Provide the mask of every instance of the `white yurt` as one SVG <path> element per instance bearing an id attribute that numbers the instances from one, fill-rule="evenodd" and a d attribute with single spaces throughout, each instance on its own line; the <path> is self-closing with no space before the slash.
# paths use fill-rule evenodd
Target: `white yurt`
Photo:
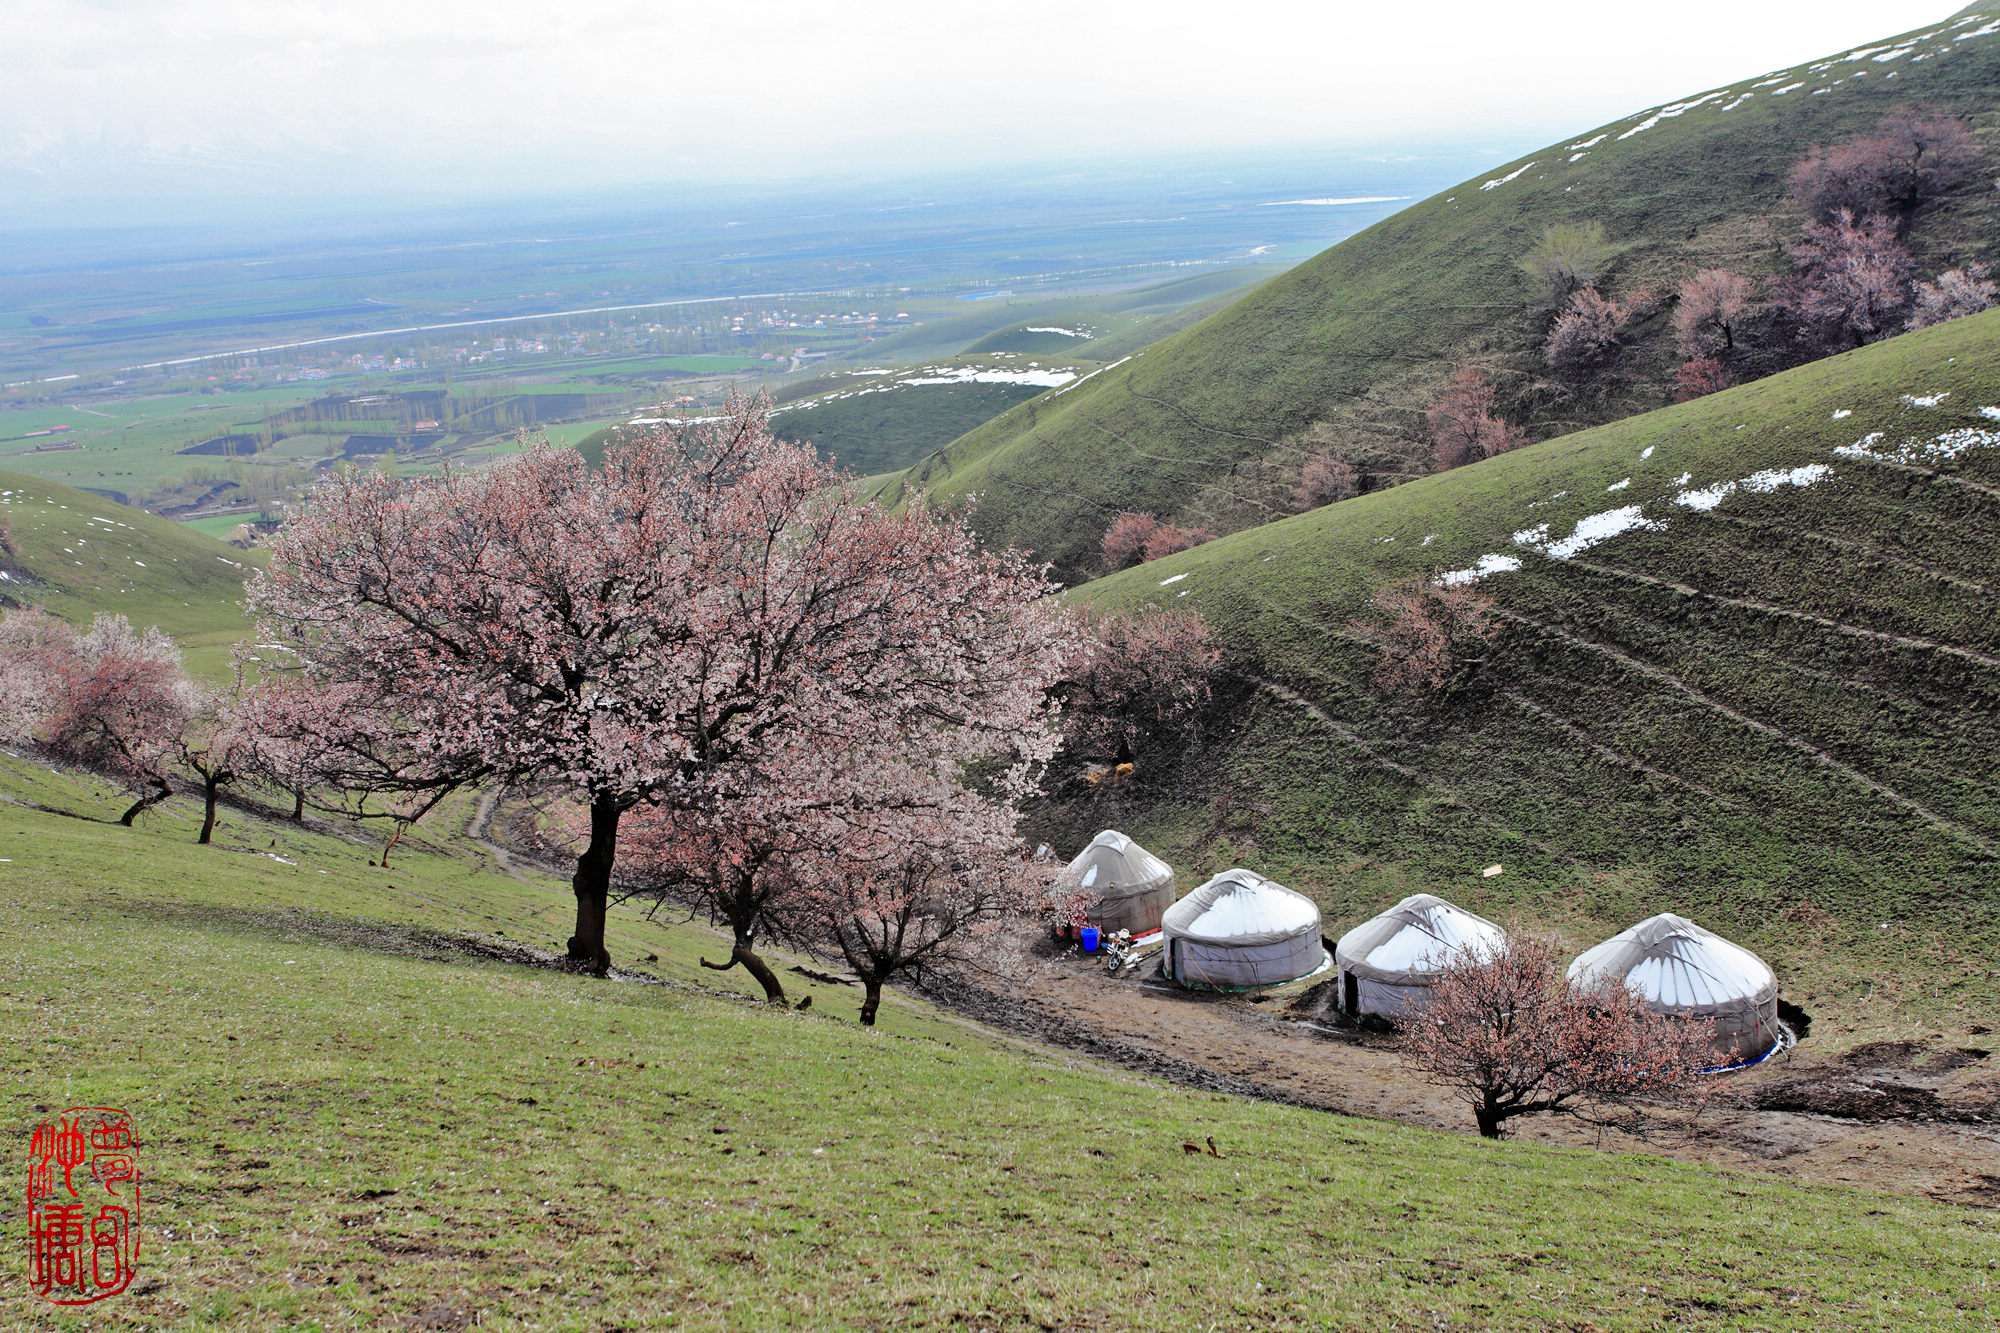
<path id="1" fill-rule="evenodd" d="M 1309 899 L 1254 872 L 1230 868 L 1167 908 L 1162 919 L 1164 971 L 1183 986 L 1228 989 L 1271 985 L 1311 974 L 1325 963 L 1319 907 Z"/>
<path id="2" fill-rule="evenodd" d="M 1629 985 L 1657 1012 L 1715 1022 L 1714 1049 L 1718 1066 L 1759 1059 L 1781 1040 L 1777 1008 L 1778 984 L 1772 969 L 1757 956 L 1678 915 L 1660 913 L 1581 954 L 1566 972 L 1572 984 L 1584 987 L 1619 982 Z"/>
<path id="3" fill-rule="evenodd" d="M 1470 950 L 1503 947 L 1507 936 L 1499 926 L 1431 894 L 1415 894 L 1344 934 L 1336 945 L 1335 960 L 1340 972 L 1341 1009 L 1353 1016 L 1371 1014 L 1394 1020 L 1427 998 L 1432 973 Z"/>
<path id="4" fill-rule="evenodd" d="M 1162 915 L 1175 898 L 1173 868 L 1122 833 L 1108 829 L 1098 834 L 1058 877 L 1055 891 L 1062 900 L 1076 894 L 1082 898 L 1084 923 L 1109 933 L 1127 929 L 1137 938 L 1159 930 Z"/>

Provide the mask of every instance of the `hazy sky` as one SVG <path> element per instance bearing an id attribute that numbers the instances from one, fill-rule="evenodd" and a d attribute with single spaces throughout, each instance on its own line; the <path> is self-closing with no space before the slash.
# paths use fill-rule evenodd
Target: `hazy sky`
<path id="1" fill-rule="evenodd" d="M 823 175 L 1301 143 L 1379 153 L 1419 144 L 1516 150 L 1694 91 L 1932 22 L 1959 8 L 1959 0 L 1682 0 L 1678 3 L 1294 3 L 1155 0 L 930 0 L 541 0 L 9 0 L 0 54 L 0 188 L 59 194 L 212 190 L 219 193 L 426 186 L 442 194 L 705 176 Z"/>

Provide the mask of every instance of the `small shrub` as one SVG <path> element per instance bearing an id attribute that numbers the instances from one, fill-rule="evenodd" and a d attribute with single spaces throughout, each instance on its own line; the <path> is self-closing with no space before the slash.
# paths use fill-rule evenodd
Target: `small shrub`
<path id="1" fill-rule="evenodd" d="M 1700 358 L 1687 361 L 1680 368 L 1676 377 L 1676 402 L 1683 402 L 1713 393 L 1728 387 L 1734 383 L 1733 373 L 1720 362 L 1712 358 Z"/>
<path id="2" fill-rule="evenodd" d="M 1451 468 L 1506 452 L 1524 442 L 1511 424 L 1494 415 L 1495 389 L 1476 368 L 1466 367 L 1456 372 L 1447 390 L 1426 409 L 1426 420 L 1432 439 L 1434 452 L 1440 467 Z"/>
<path id="3" fill-rule="evenodd" d="M 1111 523 L 1102 540 L 1101 547 L 1107 570 L 1114 571 L 1124 568 L 1140 558 L 1149 540 L 1159 525 L 1157 519 L 1150 514 L 1127 511 L 1119 514 Z"/>
<path id="4" fill-rule="evenodd" d="M 1586 374 L 1610 360 L 1621 347 L 1619 336 L 1627 321 L 1626 311 L 1602 296 L 1594 286 L 1583 286 L 1572 294 L 1568 303 L 1553 325 L 1545 348 L 1545 358 L 1552 368 L 1571 375 Z"/>
<path id="5" fill-rule="evenodd" d="M 1992 281 L 1987 264 L 1974 262 L 1938 274 L 1934 282 L 1918 282 L 1914 289 L 1914 308 L 1907 322 L 1908 328 L 1917 330 L 1988 309 L 2000 298 L 2000 285 Z"/>
<path id="6" fill-rule="evenodd" d="M 1065 745 L 1074 753 L 1128 762 L 1137 746 L 1186 722 L 1209 697 L 1211 679 L 1220 666 L 1222 653 L 1210 640 L 1202 617 L 1191 611 L 1150 608 L 1136 613 L 1111 613 L 1093 617 L 1089 624 L 1094 650 L 1058 688 L 1064 702 Z"/>
<path id="7" fill-rule="evenodd" d="M 1375 646 L 1381 652 L 1373 680 L 1384 695 L 1414 699 L 1446 694 L 1481 660 L 1479 655 L 1502 628 L 1492 600 L 1470 583 L 1445 584 L 1418 580 L 1388 584 L 1378 590 L 1373 603 L 1374 617 L 1352 620 L 1349 629 Z"/>
<path id="8" fill-rule="evenodd" d="M 1144 561 L 1150 562 L 1213 540 L 1216 534 L 1204 526 L 1185 528 L 1170 524 L 1159 524 L 1144 543 Z"/>
<path id="9" fill-rule="evenodd" d="M 1746 276 L 1722 269 L 1707 269 L 1696 274 L 1681 285 L 1673 319 L 1678 351 L 1689 361 L 1715 357 L 1734 350 L 1736 333 L 1751 306 L 1752 284 Z"/>
<path id="10" fill-rule="evenodd" d="M 1301 509 L 1312 509 L 1349 498 L 1359 493 L 1359 477 L 1354 466 L 1333 454 L 1323 452 L 1307 459 L 1301 470 L 1301 480 L 1294 493 L 1294 504 Z"/>
<path id="11" fill-rule="evenodd" d="M 1561 303 L 1580 287 L 1596 283 L 1616 249 L 1606 241 L 1603 225 L 1593 222 L 1585 224 L 1552 223 L 1519 264 L 1536 282 L 1543 298 L 1552 306 Z"/>

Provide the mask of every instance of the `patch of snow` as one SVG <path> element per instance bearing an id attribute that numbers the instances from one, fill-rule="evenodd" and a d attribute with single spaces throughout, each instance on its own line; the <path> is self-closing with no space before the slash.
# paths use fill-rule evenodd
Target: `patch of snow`
<path id="1" fill-rule="evenodd" d="M 1587 152 L 1579 151 L 1571 155 L 1568 159 L 1569 163 L 1574 163 L 1578 161 L 1583 157 L 1588 155 Z"/>
<path id="2" fill-rule="evenodd" d="M 1725 112 L 1732 111 L 1754 96 L 1753 92 L 1746 91 L 1738 96 L 1735 100 L 1721 107 L 1720 110 Z"/>
<path id="3" fill-rule="evenodd" d="M 1166 578 L 1160 581 L 1159 586 L 1165 587 L 1182 580 L 1189 576 L 1186 572 Z"/>
<path id="4" fill-rule="evenodd" d="M 1517 557 L 1496 553 L 1488 553 L 1480 557 L 1472 568 L 1450 571 L 1439 575 L 1435 581 L 1439 586 L 1451 586 L 1471 583 L 1494 574 L 1519 571 L 1522 563 Z"/>
<path id="5" fill-rule="evenodd" d="M 1835 448 L 1834 453 L 1844 456 L 1907 464 L 1953 461 L 1973 449 L 2000 446 L 2000 432 L 1967 427 L 1942 433 L 1929 440 L 1909 439 L 1891 451 L 1876 447 L 1884 437 L 1884 432 L 1873 432 L 1854 444 Z"/>
<path id="6" fill-rule="evenodd" d="M 1107 366 L 1102 367 L 1078 378 L 1073 378 L 1071 382 L 1057 389 L 1053 396 L 1058 396 L 1071 390 L 1093 377 L 1114 369 L 1132 359 L 1129 355 Z"/>
<path id="7" fill-rule="evenodd" d="M 2000 406 L 1984 406 L 1979 409 L 1980 415 L 1989 419 L 2000 420 Z"/>
<path id="8" fill-rule="evenodd" d="M 282 864 L 296 866 L 297 862 L 277 854 L 267 852 L 266 855 L 271 859 Z"/>
<path id="9" fill-rule="evenodd" d="M 1648 446 L 1639 454 L 1642 461 L 1649 458 L 1654 453 L 1656 446 Z"/>
<path id="10" fill-rule="evenodd" d="M 1934 394 L 1921 396 L 1909 395 L 1902 395 L 1901 400 L 1907 406 L 1919 408 L 1934 408 L 1950 397 L 1950 391 L 1942 391 Z"/>
<path id="11" fill-rule="evenodd" d="M 1615 492 L 1626 488 L 1631 484 L 1631 479 L 1629 476 L 1619 481 L 1611 484 L 1605 488 L 1607 492 Z"/>
<path id="12" fill-rule="evenodd" d="M 1568 145 L 1567 148 L 1573 150 L 1580 149 L 1587 150 L 1593 148 L 1605 140 L 1608 136 L 1608 132 L 1597 135 L 1589 139 Z"/>
<path id="13" fill-rule="evenodd" d="M 1833 474 L 1831 467 L 1821 462 L 1788 469 L 1770 469 L 1761 471 L 1743 479 L 1741 484 L 1745 490 L 1755 493 L 1770 493 L 1785 485 L 1808 487 Z"/>
<path id="14" fill-rule="evenodd" d="M 1030 333 L 1043 333 L 1058 334 L 1074 338 L 1092 338 L 1091 333 L 1054 326 L 1026 326 L 1023 331 Z"/>
<path id="15" fill-rule="evenodd" d="M 1691 480 L 1692 472 L 1685 472 L 1672 483 L 1677 486 L 1685 486 Z"/>
<path id="16" fill-rule="evenodd" d="M 1052 388 L 1065 385 L 1078 378 L 1074 371 L 1029 369 L 1020 371 L 972 367 L 927 367 L 922 368 L 926 373 L 901 379 L 890 385 L 857 391 L 857 395 L 890 391 L 894 387 L 972 383 L 1015 384 Z"/>
<path id="17" fill-rule="evenodd" d="M 1784 87 L 1778 88 L 1772 91 L 1771 96 L 1778 96 L 1785 95 L 1804 86 L 1802 83 L 1795 82 Z"/>
<path id="18" fill-rule="evenodd" d="M 1484 182 L 1479 188 L 1483 191 L 1491 190 L 1514 180 L 1537 163 L 1532 160 L 1505 176 Z"/>
<path id="19" fill-rule="evenodd" d="M 1618 139 L 1622 141 L 1655 126 L 1662 120 L 1677 117 L 1710 101 L 1726 96 L 1726 90 L 1706 94 L 1686 102 L 1677 103 L 1661 108 L 1635 127 L 1619 135 Z"/>
<path id="20" fill-rule="evenodd" d="M 1419 545 L 1428 547 L 1427 546 L 1437 539 L 1437 534 L 1429 534 L 1424 537 Z"/>
<path id="21" fill-rule="evenodd" d="M 1831 415 L 1831 419 L 1836 421 L 1844 419 L 1852 415 L 1852 409 L 1835 409 Z"/>
<path id="22" fill-rule="evenodd" d="M 1642 505 L 1629 505 L 1617 509 L 1589 515 L 1579 521 L 1570 535 L 1558 541 L 1548 541 L 1545 524 L 1538 530 L 1515 534 L 1515 543 L 1530 547 L 1558 560 L 1567 560 L 1611 538 L 1631 530 L 1660 530 L 1664 523 L 1644 518 Z"/>
<path id="23" fill-rule="evenodd" d="M 1961 41 L 1974 37 L 1989 35 L 2000 31 L 2000 21 L 1994 21 L 1974 30 L 1959 34 L 1953 38 L 1954 42 Z M 1963 21 L 1970 22 L 1985 15 L 1975 15 Z"/>
<path id="24" fill-rule="evenodd" d="M 635 417 L 625 424 L 630 425 L 649 425 L 666 424 L 667 419 L 659 417 Z"/>

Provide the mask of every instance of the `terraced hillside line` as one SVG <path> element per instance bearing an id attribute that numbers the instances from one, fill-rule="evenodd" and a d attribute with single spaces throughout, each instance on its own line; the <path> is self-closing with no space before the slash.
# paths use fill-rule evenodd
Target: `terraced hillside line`
<path id="1" fill-rule="evenodd" d="M 1204 485 L 1218 489 L 1249 506 L 1280 517 L 1288 516 L 1288 511 L 1282 511 L 1263 501 L 1221 485 L 1218 480 L 1210 480 Z M 1127 448 L 1135 457 L 1143 458 L 1156 463 L 1170 463 L 1174 461 L 1157 455 L 1147 454 L 1134 445 L 1122 434 L 1100 423 L 1085 423 L 1094 427 Z M 1193 486 L 1204 486 L 1199 477 L 1189 478 L 1186 484 Z M 1146 469 L 1156 476 L 1166 477 L 1167 474 L 1156 469 Z M 1236 469 L 1232 466 L 1230 475 L 1234 476 Z"/>
<path id="2" fill-rule="evenodd" d="M 1564 563 L 1609 578 L 1622 578 L 1720 604 L 1810 623 L 1846 636 L 1895 644 L 1902 647 L 1954 656 L 1989 668 L 2000 669 L 2000 659 L 1965 648 L 1932 640 L 1867 629 L 1811 613 L 1756 600 L 1709 592 L 1677 581 L 1574 558 Z"/>
<path id="3" fill-rule="evenodd" d="M 1241 677 L 1301 710 L 1380 766 L 1386 768 L 1423 787 L 1430 786 L 1418 772 L 1378 752 L 1350 728 L 1336 721 L 1305 697 L 1279 683 L 1248 672 L 1237 672 Z"/>
<path id="4" fill-rule="evenodd" d="M 1704 786 L 1607 746 L 1576 724 L 1514 689 L 1505 688 L 1499 691 L 1499 695 L 1523 710 L 1560 730 L 1613 766 L 1642 773 L 1666 783 L 1687 789 L 1723 806 L 1740 810 L 1745 808 L 1742 802 L 1723 796 Z"/>
<path id="5" fill-rule="evenodd" d="M 1986 585 L 1925 563 L 1894 555 L 1861 542 L 1831 534 L 1766 520 L 1753 520 L 1711 511 L 1702 517 L 1757 531 L 1773 531 L 1806 540 L 1817 541 L 1854 554 L 1865 560 L 1915 572 L 1979 596 L 1993 598 L 2000 595 Z"/>
<path id="6" fill-rule="evenodd" d="M 1293 705 L 1346 741 L 1378 765 L 1387 768 L 1436 796 L 1440 804 L 1464 813 L 1484 824 L 1536 847 L 1555 862 L 1570 863 L 1574 859 L 1552 845 L 1464 801 L 1427 780 L 1417 771 L 1379 753 L 1353 730 L 1336 721 L 1305 697 L 1283 685 L 1251 673 L 1239 671 L 1235 674 Z"/>
<path id="7" fill-rule="evenodd" d="M 1961 487 L 1986 496 L 1995 500 L 2000 500 L 2000 490 L 1955 474 L 1945 472 L 1915 464 L 1908 464 L 1864 454 L 1860 455 L 1841 455 L 1844 462 L 1857 462 L 1902 472 Z"/>
<path id="8" fill-rule="evenodd" d="M 1771 738 L 1911 813 L 1990 858 L 2000 856 L 2000 850 L 1987 840 L 1896 791 L 1823 750 L 1772 725 L 1715 700 L 1664 669 L 1634 657 L 1612 646 L 1587 640 L 1529 616 L 1496 606 L 1495 614 L 1581 650 L 1601 654 L 1638 673 L 1666 685 L 1696 703 L 1744 727 Z"/>
<path id="9" fill-rule="evenodd" d="M 1285 447 L 1277 441 L 1254 435 L 1211 426 L 1197 420 L 1183 408 L 1169 400 L 1151 396 L 1130 388 L 1128 383 L 1128 393 L 1133 397 L 1173 411 L 1191 426 L 1203 432 L 1232 438 L 1244 439 L 1274 447 Z"/>

